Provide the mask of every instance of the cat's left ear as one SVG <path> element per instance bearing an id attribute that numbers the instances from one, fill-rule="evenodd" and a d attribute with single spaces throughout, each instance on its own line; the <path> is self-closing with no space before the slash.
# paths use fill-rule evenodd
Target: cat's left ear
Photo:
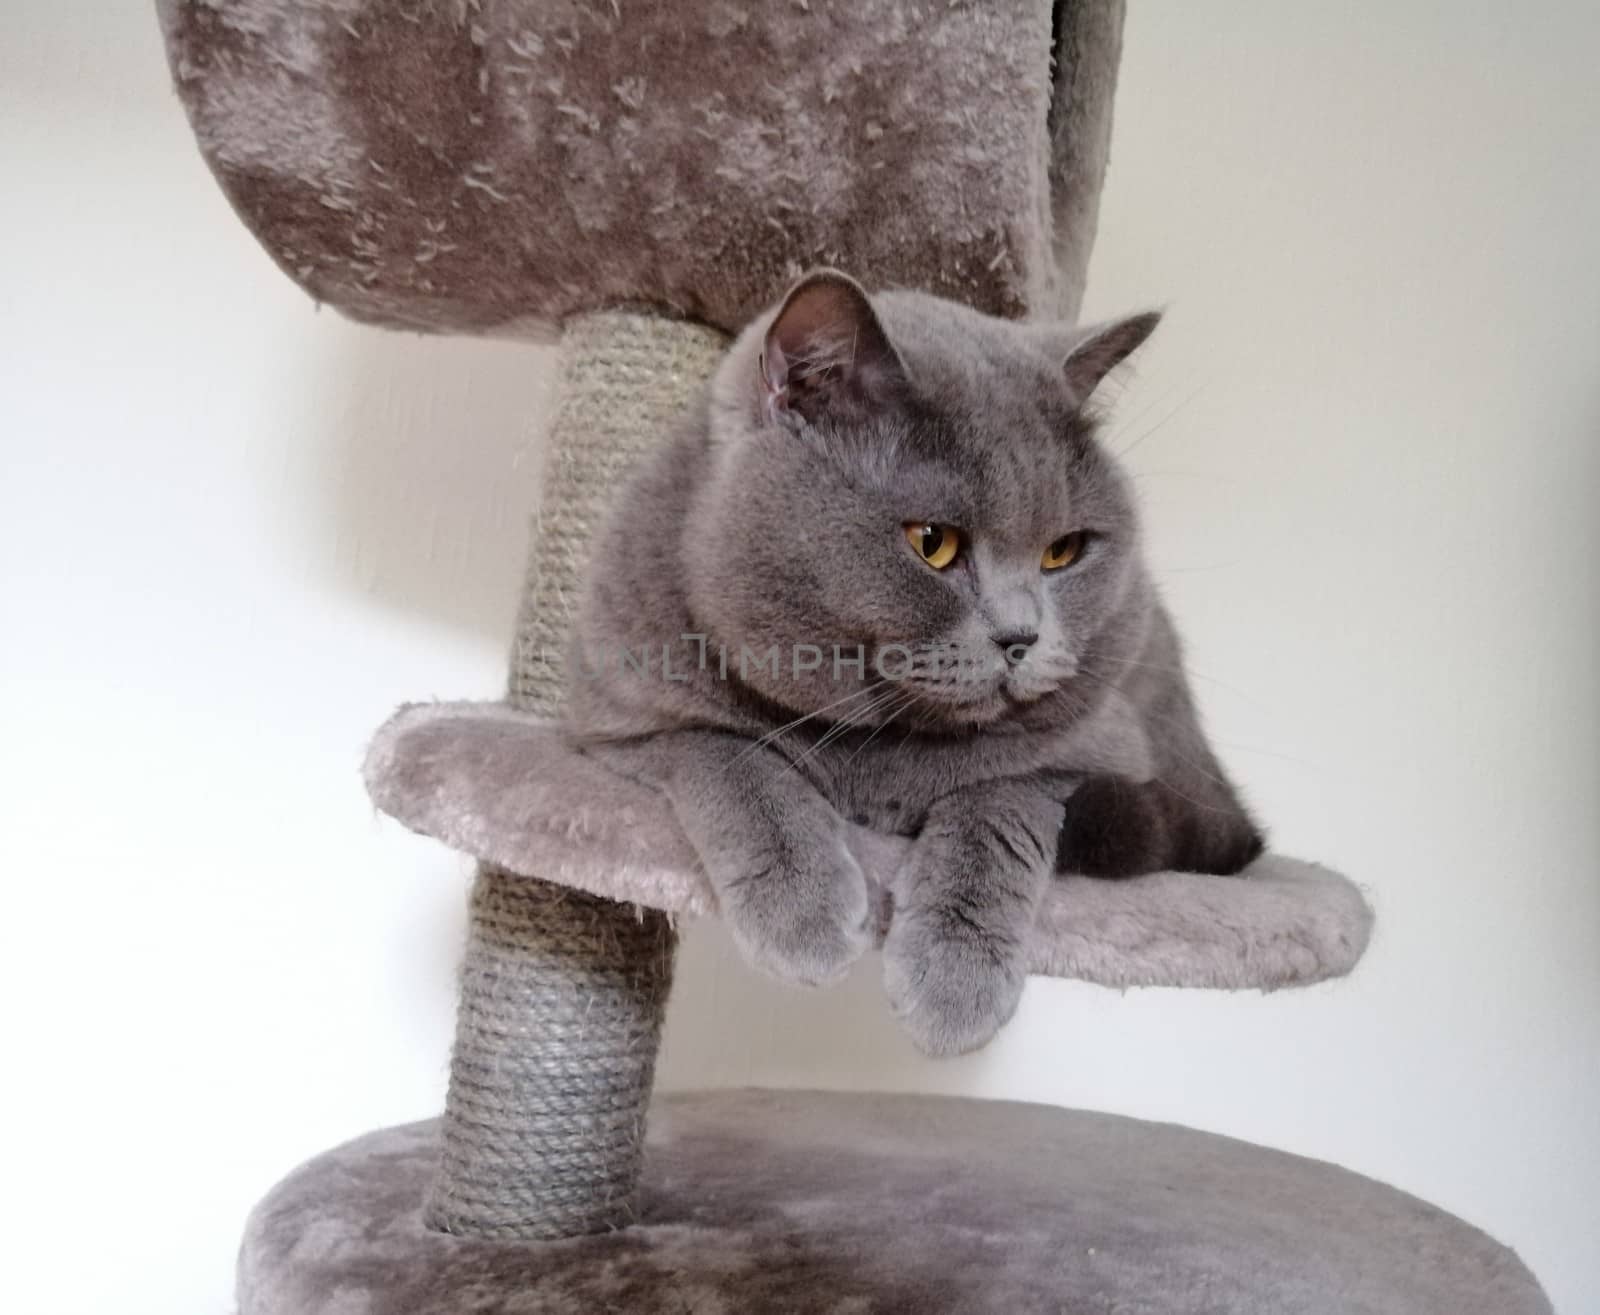
<path id="1" fill-rule="evenodd" d="M 904 379 L 904 368 L 862 286 L 837 270 L 819 269 L 807 275 L 789 292 L 765 334 L 761 358 L 761 381 L 768 413 L 775 417 L 794 416 L 810 420 L 883 401 Z"/>
<path id="2" fill-rule="evenodd" d="M 1085 402 L 1109 373 L 1142 345 L 1155 329 L 1161 318 L 1160 312 L 1150 311 L 1095 326 L 1082 333 L 1069 351 L 1062 368 L 1068 386 L 1075 401 L 1080 405 Z"/>

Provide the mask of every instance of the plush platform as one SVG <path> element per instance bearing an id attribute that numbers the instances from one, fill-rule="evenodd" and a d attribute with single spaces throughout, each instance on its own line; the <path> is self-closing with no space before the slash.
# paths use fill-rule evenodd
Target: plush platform
<path id="1" fill-rule="evenodd" d="M 552 3 L 548 0 L 417 0 L 158 0 L 175 81 L 202 151 L 237 211 L 283 270 L 317 298 L 359 319 L 414 330 L 544 336 L 575 311 L 644 303 L 735 331 L 810 265 L 850 263 L 882 286 L 923 286 L 998 313 L 1076 314 L 1108 147 L 1123 0 L 983 0 L 832 0 Z"/>
<path id="2" fill-rule="evenodd" d="M 512 873 L 535 876 L 602 896 L 682 914 L 712 914 L 716 902 L 693 851 L 659 792 L 620 776 L 564 744 L 550 722 L 498 703 L 437 703 L 404 707 L 376 734 L 364 770 L 375 805 L 408 827 Z M 1078 978 L 1113 987 L 1174 986 L 1268 990 L 1311 983 L 1350 972 L 1368 945 L 1374 915 L 1358 889 L 1344 877 L 1319 865 L 1268 853 L 1237 878 L 1165 872 L 1122 882 L 1067 877 L 1054 883 L 1036 923 L 1029 966 L 1037 974 Z M 894 873 L 908 841 L 851 826 L 849 843 L 877 890 L 886 921 Z"/>
<path id="3" fill-rule="evenodd" d="M 708 1315 L 816 1313 L 868 1315 L 998 1312 L 1015 1315 L 1547 1315 L 1551 1304 L 1516 1255 L 1475 1228 L 1405 1193 L 1327 1164 L 1176 1126 L 1044 1106 L 917 1096 L 735 1091 L 659 1097 L 652 1110 L 638 1223 L 621 1231 L 546 1243 L 487 1242 L 428 1231 L 419 1210 L 436 1155 L 438 1125 L 428 1122 L 375 1132 L 316 1158 L 290 1175 L 252 1213 L 239 1260 L 239 1315 L 527 1315 L 534 1312 Z"/>

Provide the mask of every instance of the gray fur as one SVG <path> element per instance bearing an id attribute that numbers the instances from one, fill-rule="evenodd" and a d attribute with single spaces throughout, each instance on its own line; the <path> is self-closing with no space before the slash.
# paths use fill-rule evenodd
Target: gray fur
<path id="1" fill-rule="evenodd" d="M 1234 872 L 1261 851 L 1259 840 L 1205 742 L 1185 686 L 1175 634 L 1150 584 L 1128 480 L 1096 438 L 1087 402 L 1099 381 L 1149 335 L 1156 317 L 1142 315 L 1095 330 L 1014 324 L 917 292 L 867 296 L 844 276 L 822 270 L 744 332 L 715 377 L 707 400 L 625 489 L 597 547 L 569 661 L 569 724 L 578 743 L 619 771 L 664 789 L 750 962 L 783 978 L 816 985 L 839 977 L 873 938 L 865 878 L 842 839 L 845 819 L 916 840 L 894 885 L 899 901 L 884 949 L 888 997 L 915 1041 L 931 1054 L 957 1053 L 983 1044 L 1013 1013 L 1025 978 L 1025 939 L 1057 864 L 1114 875 L 1179 866 Z M 945 572 L 918 560 L 901 527 L 924 520 L 961 528 L 964 554 Z M 1116 726 L 1148 768 L 1136 776 L 1098 778 L 1080 747 Z M 1040 568 L 1045 546 L 1073 531 L 1093 532 L 1077 563 L 1054 573 Z"/>

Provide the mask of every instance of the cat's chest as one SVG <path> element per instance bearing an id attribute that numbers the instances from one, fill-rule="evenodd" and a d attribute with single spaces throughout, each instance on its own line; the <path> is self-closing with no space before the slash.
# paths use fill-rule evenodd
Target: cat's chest
<path id="1" fill-rule="evenodd" d="M 796 764 L 845 819 L 891 834 L 914 835 L 921 829 L 929 809 L 938 800 L 985 781 L 1019 775 L 1050 765 L 1052 750 L 1051 737 L 1024 735 L 956 740 L 920 736 L 891 727 L 876 735 L 866 731 L 811 745 L 795 757 Z"/>

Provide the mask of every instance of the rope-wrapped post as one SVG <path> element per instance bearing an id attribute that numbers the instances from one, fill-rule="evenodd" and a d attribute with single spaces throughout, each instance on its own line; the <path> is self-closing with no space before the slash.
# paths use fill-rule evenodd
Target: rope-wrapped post
<path id="1" fill-rule="evenodd" d="M 452 1233 L 495 1238 L 550 1239 L 623 1227 L 632 1220 L 660 1028 L 672 975 L 675 934 L 668 917 L 484 866 L 475 878 L 439 1170 L 425 1211 L 429 1226 Z M 599 311 L 574 318 L 563 329 L 559 403 L 548 435 L 546 463 L 513 657 L 509 697 L 513 705 L 551 716 L 559 710 L 567 626 L 582 585 L 591 540 L 615 488 L 639 455 L 661 439 L 709 376 L 727 342 L 714 330 L 645 314 Z"/>

